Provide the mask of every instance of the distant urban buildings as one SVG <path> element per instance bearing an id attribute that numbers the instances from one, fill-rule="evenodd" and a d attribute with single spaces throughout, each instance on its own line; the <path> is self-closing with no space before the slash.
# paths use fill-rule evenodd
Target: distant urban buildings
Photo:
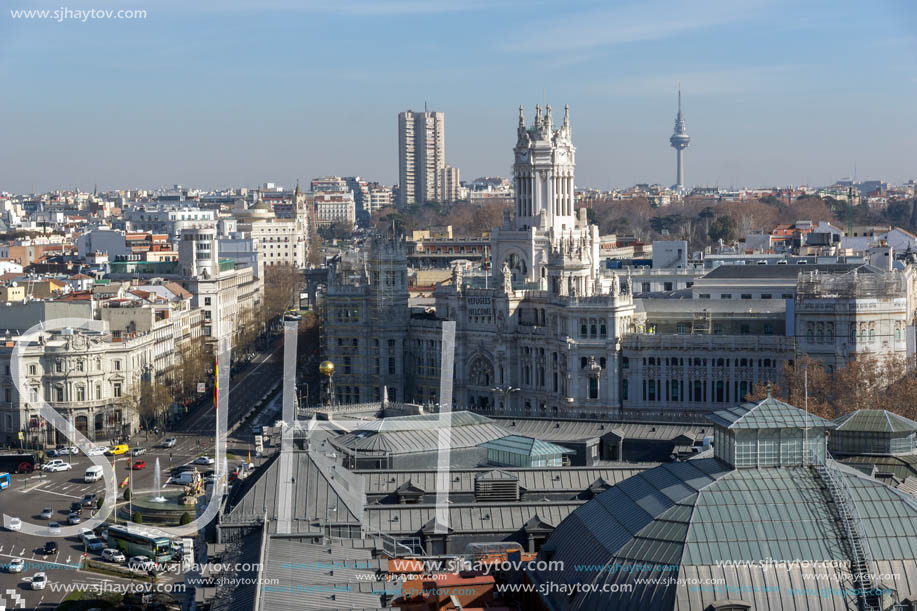
<path id="1" fill-rule="evenodd" d="M 445 164 L 445 138 L 444 113 L 427 111 L 419 112 L 407 110 L 398 115 L 399 159 L 399 205 L 406 206 L 431 201 L 450 202 L 460 198 L 459 170 Z"/>

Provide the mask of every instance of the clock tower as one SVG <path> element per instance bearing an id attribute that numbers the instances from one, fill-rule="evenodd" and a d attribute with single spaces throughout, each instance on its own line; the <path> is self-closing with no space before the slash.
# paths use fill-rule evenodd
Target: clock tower
<path id="1" fill-rule="evenodd" d="M 493 273 L 498 276 L 507 268 L 512 283 L 542 290 L 551 290 L 558 294 L 592 294 L 598 274 L 598 239 L 597 228 L 588 224 L 584 215 L 575 213 L 574 177 L 575 157 L 570 119 L 569 106 L 565 107 L 563 122 L 558 129 L 554 129 L 551 106 L 536 107 L 534 125 L 526 125 L 524 110 L 520 106 L 513 169 L 515 198 L 513 218 L 492 233 Z"/>
<path id="2" fill-rule="evenodd" d="M 562 127 L 554 130 L 551 108 L 548 104 L 543 117 L 541 107 L 537 105 L 534 126 L 526 127 L 523 109 L 520 105 L 517 145 L 514 150 L 515 225 L 517 229 L 523 230 L 528 227 L 547 230 L 552 228 L 562 232 L 574 226 L 574 185 L 575 149 L 572 145 L 569 106 L 566 106 Z"/>

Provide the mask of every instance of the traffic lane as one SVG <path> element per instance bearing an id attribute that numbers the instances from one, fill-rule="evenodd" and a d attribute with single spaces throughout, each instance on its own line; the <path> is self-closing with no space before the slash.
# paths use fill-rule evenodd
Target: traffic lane
<path id="1" fill-rule="evenodd" d="M 282 362 L 278 363 L 276 359 L 278 355 L 282 354 L 283 343 L 281 341 L 278 346 L 268 353 L 255 357 L 244 372 L 235 379 L 231 379 L 229 391 L 231 397 L 235 392 L 245 389 L 250 376 L 257 373 L 267 362 L 270 371 L 269 378 L 278 375 L 276 370 L 282 370 Z M 177 430 L 201 431 L 205 425 L 201 421 L 207 414 L 212 414 L 213 407 L 212 400 L 208 402 L 198 408 L 198 413 L 185 420 Z M 214 425 L 214 422 L 209 422 L 210 428 Z M 231 399 L 230 411 L 232 414 L 232 401 Z"/>

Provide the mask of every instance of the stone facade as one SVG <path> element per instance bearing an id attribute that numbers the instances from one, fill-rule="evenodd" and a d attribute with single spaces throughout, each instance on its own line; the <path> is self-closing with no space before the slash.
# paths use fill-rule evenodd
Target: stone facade
<path id="1" fill-rule="evenodd" d="M 337 268 L 328 288 L 324 326 L 326 356 L 337 365 L 334 379 L 338 401 L 374 401 L 387 389 L 388 398 L 435 406 L 439 401 L 443 321 L 456 321 L 453 408 L 536 416 L 602 415 L 627 410 L 646 412 L 706 411 L 743 401 L 755 384 L 778 381 L 784 367 L 806 352 L 831 367 L 840 367 L 852 353 L 866 351 L 879 355 L 909 356 L 913 350 L 913 272 L 862 267 L 862 272 L 793 273 L 779 280 L 784 291 L 756 299 L 737 291 L 736 300 L 635 298 L 633 292 L 651 277 L 635 274 L 621 277 L 601 264 L 598 230 L 573 209 L 574 150 L 568 109 L 559 130 L 553 128 L 550 106 L 544 113 L 537 107 L 534 126 L 527 126 L 521 110 L 514 155 L 515 213 L 491 233 L 492 266 L 485 277 L 465 275 L 463 266 L 454 266 L 451 280 L 434 289 L 434 308 L 410 308 L 403 276 L 407 261 L 403 242 L 376 240 L 357 263 Z M 733 282 L 743 286 L 751 282 L 738 272 Z"/>

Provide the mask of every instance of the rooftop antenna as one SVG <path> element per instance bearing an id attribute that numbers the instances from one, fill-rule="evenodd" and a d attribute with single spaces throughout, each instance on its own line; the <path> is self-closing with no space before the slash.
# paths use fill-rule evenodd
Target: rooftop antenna
<path id="1" fill-rule="evenodd" d="M 425 99 L 424 112 L 427 113 L 428 111 L 427 101 Z"/>

